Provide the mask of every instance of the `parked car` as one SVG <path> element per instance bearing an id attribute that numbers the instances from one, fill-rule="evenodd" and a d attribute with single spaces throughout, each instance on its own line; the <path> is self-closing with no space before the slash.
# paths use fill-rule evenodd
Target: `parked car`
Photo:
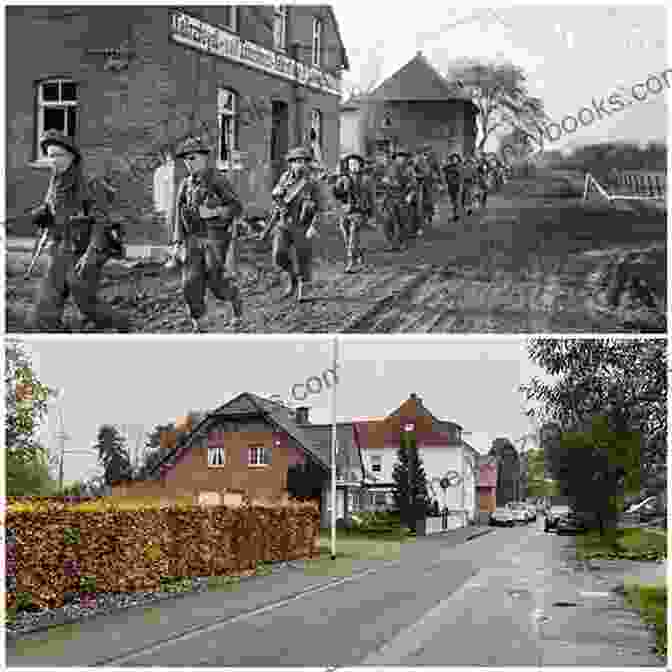
<path id="1" fill-rule="evenodd" d="M 588 528 L 585 518 L 574 512 L 570 512 L 570 513 L 560 516 L 556 525 L 556 530 L 557 534 L 577 534 L 587 532 Z"/>
<path id="2" fill-rule="evenodd" d="M 489 515 L 489 524 L 492 526 L 500 526 L 498 525 L 513 527 L 515 523 L 512 511 L 505 507 L 499 507 Z"/>
<path id="3" fill-rule="evenodd" d="M 559 518 L 570 513 L 570 507 L 565 505 L 557 505 L 549 507 L 545 515 L 544 531 L 548 532 L 552 529 L 556 528 Z"/>
<path id="4" fill-rule="evenodd" d="M 528 512 L 528 518 L 529 522 L 536 521 L 537 517 L 537 509 L 535 505 L 531 504 L 526 504 L 526 508 Z"/>
<path id="5" fill-rule="evenodd" d="M 512 507 L 511 511 L 513 515 L 514 522 L 526 525 L 529 523 L 527 509 L 522 506 L 515 506 L 517 507 Z"/>

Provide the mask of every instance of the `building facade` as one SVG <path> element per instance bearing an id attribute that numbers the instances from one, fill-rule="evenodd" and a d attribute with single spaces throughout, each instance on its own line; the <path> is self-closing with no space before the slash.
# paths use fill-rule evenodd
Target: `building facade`
<path id="1" fill-rule="evenodd" d="M 82 150 L 89 174 L 106 178 L 118 191 L 117 208 L 127 227 L 130 237 L 166 242 L 172 213 L 168 209 L 172 187 L 183 175 L 183 167 L 172 160 L 177 145 L 186 137 L 196 134 L 213 145 L 217 169 L 226 171 L 252 213 L 269 209 L 271 187 L 284 167 L 284 154 L 292 145 L 309 144 L 318 150 L 328 167 L 336 167 L 339 151 L 340 77 L 348 62 L 333 9 L 324 5 L 228 5 L 180 8 L 136 5 L 108 6 L 77 6 L 7 7 L 7 80 L 7 215 L 14 216 L 40 198 L 49 179 L 37 141 L 42 131 L 53 127 L 75 138 Z"/>
<path id="2" fill-rule="evenodd" d="M 413 432 L 426 475 L 430 499 L 442 509 L 465 512 L 467 520 L 474 520 L 477 510 L 476 488 L 478 452 L 462 439 L 462 427 L 454 422 L 439 420 L 428 410 L 417 395 L 412 394 L 399 408 L 384 419 L 353 422 L 354 436 L 361 454 L 368 498 L 364 508 L 379 510 L 390 509 L 394 503 L 392 493 L 394 488 L 393 473 L 404 431 Z M 451 484 L 444 489 L 439 482 L 446 476 L 450 476 Z"/>
<path id="3" fill-rule="evenodd" d="M 419 51 L 413 59 L 369 94 L 341 104 L 341 142 L 342 148 L 370 155 L 380 152 L 389 152 L 400 146 L 404 146 L 412 151 L 424 145 L 430 145 L 437 157 L 447 158 L 450 153 L 457 152 L 463 156 L 474 152 L 477 131 L 476 122 L 477 109 L 469 96 L 457 84 L 438 72 Z"/>
<path id="4" fill-rule="evenodd" d="M 497 503 L 497 478 L 498 474 L 497 459 L 492 456 L 483 455 L 479 457 L 479 478 L 477 490 L 478 492 L 478 505 L 481 518 L 487 520 L 488 516 L 496 509 Z"/>

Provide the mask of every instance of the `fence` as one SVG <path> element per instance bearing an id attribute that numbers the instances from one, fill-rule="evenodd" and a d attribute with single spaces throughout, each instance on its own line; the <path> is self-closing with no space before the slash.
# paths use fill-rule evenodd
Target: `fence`
<path id="1" fill-rule="evenodd" d="M 617 200 L 648 200 L 665 201 L 667 192 L 667 174 L 663 172 L 629 171 L 621 171 L 613 170 L 606 176 L 601 178 L 602 184 L 590 173 L 586 173 L 583 200 L 585 201 L 592 186 L 610 203 Z"/>
<path id="2" fill-rule="evenodd" d="M 467 511 L 462 511 L 450 512 L 446 511 L 440 516 L 428 517 L 426 523 L 426 534 L 429 535 L 466 527 L 467 523 Z"/>

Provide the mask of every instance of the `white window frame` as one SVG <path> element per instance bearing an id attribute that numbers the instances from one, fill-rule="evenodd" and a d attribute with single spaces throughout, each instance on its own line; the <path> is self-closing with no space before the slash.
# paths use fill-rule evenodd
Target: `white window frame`
<path id="1" fill-rule="evenodd" d="M 220 87 L 217 91 L 218 144 L 217 142 L 217 158 L 216 162 L 218 170 L 226 170 L 231 168 L 233 162 L 232 161 L 231 153 L 238 151 L 238 120 L 239 96 L 235 90 Z M 224 140 L 230 156 L 223 158 Z"/>
<path id="2" fill-rule="evenodd" d="M 382 463 L 383 459 L 382 455 L 371 455 L 371 471 L 377 473 L 382 473 Z M 374 468 L 378 465 L 379 469 Z"/>
<path id="3" fill-rule="evenodd" d="M 316 138 L 316 142 L 321 151 L 323 144 L 322 131 L 323 133 L 323 119 L 322 112 L 318 109 L 314 108 L 311 112 L 311 130 L 315 131 Z"/>
<path id="4" fill-rule="evenodd" d="M 220 468 L 226 466 L 226 451 L 224 446 L 208 446 L 208 467 L 215 468 Z"/>
<path id="5" fill-rule="evenodd" d="M 66 78 L 54 78 L 41 81 L 37 83 L 37 103 L 38 103 L 36 128 L 37 133 L 36 138 L 36 155 L 38 162 L 46 162 L 46 153 L 42 152 L 40 145 L 39 140 L 45 130 L 44 126 L 45 108 L 53 108 L 64 109 L 65 113 L 66 133 L 70 138 L 77 134 L 77 127 L 74 134 L 67 128 L 68 116 L 67 114 L 68 108 L 75 108 L 77 116 L 76 121 L 78 127 L 80 122 L 79 115 L 79 101 L 78 96 L 75 101 L 64 101 L 62 98 L 62 84 L 74 84 L 77 88 L 79 83 L 72 79 Z M 58 84 L 59 88 L 59 101 L 45 101 L 43 98 L 43 87 L 50 84 Z"/>
<path id="6" fill-rule="evenodd" d="M 323 26 L 324 24 L 322 19 L 318 17 L 314 17 L 313 20 L 312 54 L 312 65 L 316 67 L 321 67 L 322 63 L 322 48 Z"/>
<path id="7" fill-rule="evenodd" d="M 267 467 L 271 465 L 271 454 L 272 448 L 262 445 L 248 446 L 248 466 L 253 467 Z M 262 460 L 267 459 L 267 462 Z"/>
<path id="8" fill-rule="evenodd" d="M 225 28 L 235 33 L 238 31 L 238 5 L 227 5 L 230 9 L 230 19 L 231 19 L 229 23 L 224 23 Z"/>
<path id="9" fill-rule="evenodd" d="M 274 25 L 273 29 L 274 41 L 274 49 L 281 51 L 286 51 L 287 45 L 287 33 L 288 9 L 286 5 L 274 5 Z M 278 30 L 278 24 L 279 26 L 279 33 Z"/>

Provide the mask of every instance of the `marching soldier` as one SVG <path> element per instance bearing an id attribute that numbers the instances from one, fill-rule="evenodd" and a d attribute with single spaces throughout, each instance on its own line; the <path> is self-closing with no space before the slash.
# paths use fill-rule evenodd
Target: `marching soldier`
<path id="1" fill-rule="evenodd" d="M 423 235 L 422 223 L 431 223 L 436 213 L 434 192 L 437 187 L 444 184 L 444 182 L 439 165 L 432 153 L 432 146 L 426 145 L 421 148 L 416 165 L 416 171 L 422 195 L 422 202 L 421 225 L 417 235 Z"/>
<path id="2" fill-rule="evenodd" d="M 383 182 L 386 190 L 385 207 L 387 213 L 385 225 L 386 235 L 392 249 L 398 251 L 404 248 L 411 230 L 411 220 L 413 216 L 413 208 L 417 202 L 417 183 L 407 159 L 412 155 L 405 149 L 401 148 L 392 154 L 393 161 L 387 170 Z"/>
<path id="3" fill-rule="evenodd" d="M 486 208 L 487 199 L 491 181 L 491 176 L 490 167 L 485 156 L 481 156 L 477 161 L 479 183 L 481 194 L 480 204 L 482 208 Z"/>
<path id="4" fill-rule="evenodd" d="M 375 192 L 372 180 L 364 174 L 365 160 L 361 155 L 354 153 L 346 156 L 343 160 L 347 165 L 345 174 L 339 179 L 333 189 L 333 196 L 344 205 L 343 215 L 339 224 L 346 248 L 346 273 L 353 272 L 355 264 L 363 265 L 363 253 L 361 249 L 359 239 L 361 226 L 374 215 Z"/>
<path id="5" fill-rule="evenodd" d="M 468 216 L 472 214 L 473 210 L 473 199 L 477 183 L 479 179 L 478 170 L 474 159 L 471 156 L 464 161 L 462 172 L 462 208 L 465 209 Z"/>
<path id="6" fill-rule="evenodd" d="M 52 175 L 44 203 L 33 212 L 34 221 L 42 227 L 48 259 L 46 270 L 39 284 L 33 314 L 30 319 L 31 329 L 38 331 L 63 331 L 62 320 L 66 301 L 70 295 L 86 322 L 91 322 L 99 329 L 115 329 L 121 332 L 129 331 L 129 318 L 99 301 L 98 294 L 103 266 L 111 258 L 124 256 L 120 229 L 110 223 L 107 196 L 83 175 L 83 155 L 72 139 L 55 130 L 48 130 L 41 136 L 40 145 L 52 165 Z"/>
<path id="7" fill-rule="evenodd" d="M 176 198 L 176 241 L 183 265 L 182 274 L 182 290 L 194 331 L 200 331 L 199 321 L 206 312 L 205 296 L 207 287 L 217 299 L 231 303 L 234 316 L 232 326 L 238 326 L 242 317 L 242 302 L 239 290 L 233 277 L 228 274 L 226 268 L 227 255 L 235 251 L 231 249 L 235 242 L 235 220 L 241 215 L 243 210 L 241 202 L 227 179 L 217 174 L 213 168 L 208 166 L 210 148 L 197 139 L 192 138 L 185 141 L 175 157 L 184 159 L 189 173 L 180 183 Z"/>
<path id="8" fill-rule="evenodd" d="M 310 282 L 312 273 L 312 240 L 317 234 L 317 228 L 323 207 L 323 201 L 320 186 L 311 174 L 310 165 L 312 158 L 311 154 L 305 147 L 298 147 L 291 150 L 287 156 L 288 169 L 280 178 L 272 193 L 275 204 L 275 209 L 265 230 L 261 235 L 262 240 L 272 233 L 273 239 L 273 260 L 276 267 L 288 274 L 290 282 L 282 298 L 288 298 L 296 294 L 299 302 L 306 300 L 306 285 Z"/>
<path id="9" fill-rule="evenodd" d="M 454 214 L 453 219 L 456 223 L 459 219 L 460 199 L 460 193 L 462 185 L 461 163 L 462 161 L 461 157 L 457 152 L 450 155 L 448 163 L 444 168 L 444 174 L 448 192 L 451 202 Z"/>

